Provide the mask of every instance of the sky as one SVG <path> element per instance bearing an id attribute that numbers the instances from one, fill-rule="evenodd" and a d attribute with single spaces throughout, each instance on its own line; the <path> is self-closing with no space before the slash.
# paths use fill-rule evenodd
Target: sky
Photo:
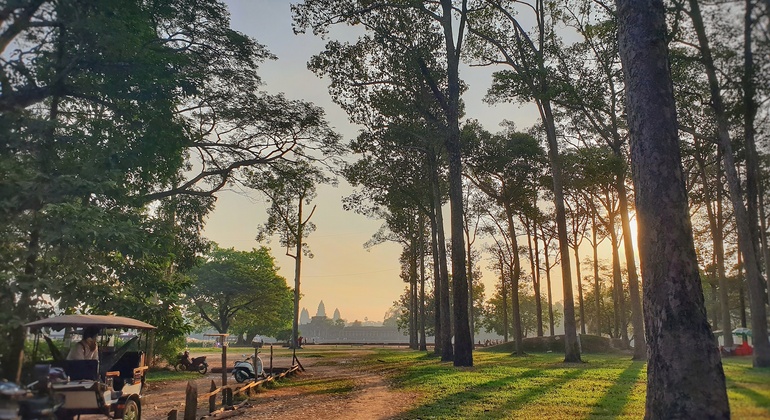
<path id="1" fill-rule="evenodd" d="M 317 207 L 312 219 L 318 229 L 306 240 L 315 257 L 303 259 L 300 292 L 303 296 L 300 305 L 315 315 L 319 302 L 323 299 L 328 315 L 338 308 L 342 318 L 350 322 L 357 320 L 382 321 L 386 312 L 398 298 L 406 285 L 399 277 L 399 245 L 392 243 L 381 244 L 367 250 L 363 245 L 382 226 L 382 221 L 368 219 L 361 215 L 343 210 L 341 199 L 353 191 L 341 178 L 339 187 L 321 186 L 318 190 Z M 279 59 L 261 65 L 259 73 L 265 83 L 264 90 L 273 93 L 284 92 L 289 99 L 306 100 L 324 108 L 329 122 L 346 140 L 354 139 L 359 128 L 349 123 L 347 116 L 331 99 L 327 91 L 328 81 L 320 79 L 307 69 L 306 64 L 312 56 L 322 51 L 326 41 L 310 34 L 294 35 L 291 25 L 290 0 L 225 0 L 231 11 L 232 27 L 264 44 Z M 207 221 L 204 236 L 224 247 L 246 250 L 264 245 L 270 246 L 280 268 L 280 272 L 293 288 L 294 262 L 276 240 L 268 244 L 258 243 L 255 239 L 258 226 L 266 220 L 266 202 L 257 192 L 234 188 L 221 193 L 218 198 L 216 208 Z M 493 69 L 464 66 L 459 74 L 470 87 L 463 97 L 466 104 L 467 117 L 477 119 L 488 131 L 499 131 L 502 120 L 512 120 L 520 130 L 533 125 L 537 119 L 536 111 L 531 107 L 512 104 L 489 106 L 482 101 L 490 82 Z M 342 28 L 331 31 L 331 37 L 352 38 L 353 30 Z M 488 273 L 483 277 L 488 297 L 494 289 L 495 277 Z M 562 294 L 554 287 L 557 301 Z"/>

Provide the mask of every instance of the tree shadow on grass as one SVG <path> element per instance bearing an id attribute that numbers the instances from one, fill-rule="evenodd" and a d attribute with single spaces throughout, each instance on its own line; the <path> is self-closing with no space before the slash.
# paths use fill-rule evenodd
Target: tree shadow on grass
<path id="1" fill-rule="evenodd" d="M 595 407 L 590 414 L 589 418 L 599 417 L 604 418 L 618 418 L 622 413 L 624 408 L 629 401 L 630 394 L 637 383 L 640 375 L 645 365 L 645 362 L 633 362 L 619 375 L 612 386 L 607 390 L 602 399 L 597 402 Z"/>
<path id="2" fill-rule="evenodd" d="M 568 382 L 581 376 L 585 371 L 581 369 L 567 370 L 564 374 L 554 377 L 552 373 L 539 369 L 533 369 L 522 372 L 517 375 L 511 375 L 471 386 L 463 391 L 444 395 L 421 406 L 401 414 L 399 418 L 419 418 L 429 411 L 430 417 L 445 418 L 451 418 L 478 417 L 486 419 L 498 419 L 510 417 L 511 412 L 538 398 Z M 552 378 L 536 385 L 522 389 L 511 398 L 505 400 L 502 404 L 494 399 L 494 395 L 508 389 L 515 393 L 518 384 L 521 387 L 526 386 L 528 379 L 541 377 L 546 376 Z M 470 414 L 461 412 L 461 408 L 469 403 L 473 405 L 487 405 L 491 407 L 482 411 L 475 410 Z"/>
<path id="3" fill-rule="evenodd" d="M 770 398 L 752 389 L 743 386 L 738 384 L 733 381 L 728 380 L 728 390 L 731 390 L 751 400 L 758 406 L 763 408 L 770 413 Z"/>
<path id="4" fill-rule="evenodd" d="M 494 419 L 509 418 L 512 411 L 520 408 L 526 404 L 532 401 L 545 396 L 545 394 L 558 388 L 572 380 L 576 379 L 585 373 L 585 369 L 572 369 L 567 371 L 563 374 L 537 386 L 528 388 L 525 392 L 517 395 L 513 398 L 508 400 L 505 404 L 485 412 L 483 417 L 486 419 Z M 534 374 L 529 376 L 535 376 Z"/>

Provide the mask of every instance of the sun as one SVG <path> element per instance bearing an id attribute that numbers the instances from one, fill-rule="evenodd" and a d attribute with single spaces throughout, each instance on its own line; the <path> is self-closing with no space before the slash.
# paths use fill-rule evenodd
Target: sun
<path id="1" fill-rule="evenodd" d="M 634 249 L 635 257 L 636 255 L 638 261 L 638 230 L 637 219 L 632 217 L 629 223 L 630 227 L 630 231 L 633 249 Z"/>

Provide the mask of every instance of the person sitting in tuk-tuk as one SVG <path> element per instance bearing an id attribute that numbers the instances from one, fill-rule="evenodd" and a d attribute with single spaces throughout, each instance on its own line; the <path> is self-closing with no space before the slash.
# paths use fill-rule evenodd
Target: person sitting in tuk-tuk
<path id="1" fill-rule="evenodd" d="M 99 332 L 99 327 L 84 327 L 82 335 L 82 339 L 71 348 L 69 354 L 68 352 L 67 360 L 98 360 L 98 353 L 97 336 Z"/>

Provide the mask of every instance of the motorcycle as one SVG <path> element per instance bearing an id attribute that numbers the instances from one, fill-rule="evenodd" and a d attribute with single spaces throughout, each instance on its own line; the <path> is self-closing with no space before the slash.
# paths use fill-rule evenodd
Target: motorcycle
<path id="1" fill-rule="evenodd" d="M 251 363 L 255 359 L 255 355 L 248 356 L 244 354 L 245 360 L 235 362 L 232 373 L 237 383 L 241 383 L 251 379 L 262 378 L 266 376 L 263 367 L 263 363 L 260 357 L 256 355 L 256 363 Z"/>
<path id="2" fill-rule="evenodd" d="M 182 354 L 178 355 L 177 360 L 175 367 L 177 371 L 196 371 L 201 374 L 206 374 L 208 370 L 208 364 L 206 361 L 206 356 L 202 356 L 191 359 L 188 351 L 186 351 Z"/>
<path id="3" fill-rule="evenodd" d="M 64 397 L 60 395 L 53 395 L 50 383 L 54 381 L 58 383 L 67 382 L 67 377 L 62 369 L 45 364 L 35 365 L 36 381 L 24 387 L 18 385 L 12 382 L 0 381 L 0 419 L 11 420 L 53 420 L 58 418 L 57 413 L 64 403 Z"/>

